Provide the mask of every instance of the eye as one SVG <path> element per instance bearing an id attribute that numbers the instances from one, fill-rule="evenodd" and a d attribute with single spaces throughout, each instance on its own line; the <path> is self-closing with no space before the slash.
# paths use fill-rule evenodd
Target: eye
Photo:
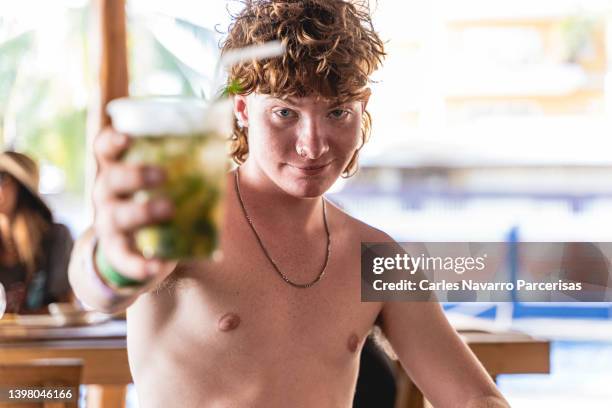
<path id="1" fill-rule="evenodd" d="M 333 109 L 329 114 L 330 117 L 334 119 L 342 119 L 348 116 L 351 113 L 347 110 L 343 109 Z"/>
<path id="2" fill-rule="evenodd" d="M 282 118 L 290 118 L 294 116 L 296 114 L 290 109 L 286 108 L 282 108 L 275 111 L 273 113 Z"/>

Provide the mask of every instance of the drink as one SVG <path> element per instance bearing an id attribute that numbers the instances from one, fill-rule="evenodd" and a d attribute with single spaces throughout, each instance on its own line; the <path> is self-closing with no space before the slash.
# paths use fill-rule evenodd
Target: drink
<path id="1" fill-rule="evenodd" d="M 133 196 L 135 200 L 148 200 L 157 196 L 169 197 L 175 207 L 175 216 L 169 221 L 139 229 L 135 234 L 136 247 L 147 258 L 179 259 L 211 256 L 218 244 L 221 219 L 222 199 L 228 162 L 226 140 L 231 131 L 232 117 L 232 106 L 228 100 L 210 104 L 194 99 L 164 98 L 123 98 L 110 102 L 107 109 L 112 118 L 115 129 L 132 137 L 130 147 L 122 159 L 125 163 L 155 165 L 165 169 L 167 178 L 163 186 L 152 190 L 140 191 Z"/>

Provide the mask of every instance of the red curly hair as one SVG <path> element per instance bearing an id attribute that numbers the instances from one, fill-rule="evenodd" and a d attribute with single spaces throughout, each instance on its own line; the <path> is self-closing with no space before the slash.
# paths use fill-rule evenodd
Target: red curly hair
<path id="1" fill-rule="evenodd" d="M 368 3 L 343 0 L 245 0 L 243 10 L 233 17 L 222 52 L 275 40 L 281 41 L 286 48 L 285 54 L 280 57 L 248 62 L 234 65 L 229 72 L 228 88 L 236 94 L 247 95 L 254 92 L 281 97 L 301 97 L 313 95 L 341 103 L 357 100 L 365 100 L 369 95 L 370 76 L 380 65 L 385 55 L 384 45 L 372 25 Z M 248 156 L 247 128 L 241 129 L 235 120 L 231 143 L 231 155 L 236 163 L 242 164 Z M 362 143 L 343 172 L 343 177 L 348 177 L 356 173 L 358 153 L 369 137 L 371 126 L 371 115 L 365 110 L 362 120 Z"/>

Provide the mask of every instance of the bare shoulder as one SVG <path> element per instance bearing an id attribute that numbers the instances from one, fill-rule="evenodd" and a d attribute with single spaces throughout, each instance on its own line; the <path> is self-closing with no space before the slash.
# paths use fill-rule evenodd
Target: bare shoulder
<path id="1" fill-rule="evenodd" d="M 354 242 L 396 242 L 387 233 L 364 222 L 350 215 L 331 201 L 326 200 L 328 214 L 332 227 L 341 235 L 351 239 Z"/>

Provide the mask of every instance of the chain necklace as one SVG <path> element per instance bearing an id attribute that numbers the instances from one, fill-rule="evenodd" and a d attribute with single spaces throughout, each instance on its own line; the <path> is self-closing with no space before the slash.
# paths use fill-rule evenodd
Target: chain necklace
<path id="1" fill-rule="evenodd" d="M 323 211 L 323 218 L 327 241 L 327 245 L 325 259 L 323 266 L 317 277 L 310 282 L 302 284 L 294 282 L 281 271 L 275 261 L 272 259 L 264 245 L 250 217 L 247 212 L 240 190 L 239 171 L 238 167 L 235 172 L 235 188 L 239 202 L 245 217 L 262 251 L 280 277 L 288 284 L 294 287 L 302 289 L 308 288 L 313 286 L 321 280 L 325 274 L 329 259 L 331 250 L 331 240 L 327 220 L 325 200 L 322 197 Z"/>

